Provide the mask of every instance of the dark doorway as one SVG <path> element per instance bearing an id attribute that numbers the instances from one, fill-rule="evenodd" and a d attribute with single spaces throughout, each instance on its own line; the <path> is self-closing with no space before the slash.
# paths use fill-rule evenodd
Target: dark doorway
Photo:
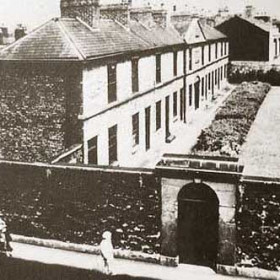
<path id="1" fill-rule="evenodd" d="M 189 264 L 207 266 L 216 269 L 218 237 L 219 201 L 214 191 L 208 186 L 202 183 L 192 183 L 185 186 L 180 192 L 178 196 L 178 250 L 180 263 L 185 263 Z"/>
<path id="2" fill-rule="evenodd" d="M 165 129 L 166 127 L 165 132 L 165 139 L 169 139 L 168 138 L 170 135 L 169 117 L 170 105 L 170 99 L 168 95 L 165 99 L 165 124 L 166 122 Z"/>
<path id="3" fill-rule="evenodd" d="M 184 98 L 184 92 L 181 88 L 180 93 L 180 120 L 183 120 L 184 118 L 184 101 L 185 103 Z"/>
<path id="4" fill-rule="evenodd" d="M 198 81 L 194 84 L 195 92 L 195 109 L 196 111 L 199 107 L 200 103 L 200 81 Z"/>
<path id="5" fill-rule="evenodd" d="M 146 150 L 149 150 L 150 148 L 150 134 L 151 118 L 151 108 L 149 107 L 148 106 L 145 110 L 145 134 L 146 146 Z"/>
<path id="6" fill-rule="evenodd" d="M 212 96 L 212 101 L 214 98 L 214 71 L 212 71 L 212 78 L 211 76 L 212 82 L 211 80 L 212 84 L 211 82 Z"/>

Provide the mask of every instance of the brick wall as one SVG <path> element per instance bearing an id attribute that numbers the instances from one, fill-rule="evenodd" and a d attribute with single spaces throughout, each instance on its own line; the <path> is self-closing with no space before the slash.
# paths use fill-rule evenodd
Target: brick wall
<path id="1" fill-rule="evenodd" d="M 267 185 L 263 183 L 247 183 L 242 186 L 241 191 L 241 199 L 239 205 L 236 219 L 237 221 L 237 242 L 240 265 L 260 267 L 265 269 L 276 270 L 280 265 L 279 257 L 280 253 L 280 209 L 280 190 L 279 185 L 275 185 L 271 184 Z"/>
<path id="2" fill-rule="evenodd" d="M 0 152 L 1 158 L 25 161 L 38 161 L 47 162 L 65 150 L 64 148 L 79 141 L 77 117 L 80 106 L 78 105 L 80 101 L 78 84 L 79 75 L 74 79 L 70 77 L 71 83 L 69 83 L 69 79 L 68 72 L 64 69 L 59 67 L 27 65 L 15 65 L 7 64 L 0 67 L 0 101 L 1 105 L 0 116 Z M 71 136 L 66 136 L 67 132 L 71 132 Z M 66 93 L 68 93 L 69 97 L 66 102 Z M 70 71 L 77 73 L 73 67 Z M 72 89 L 67 88 L 66 84 Z"/>
<path id="3" fill-rule="evenodd" d="M 103 231 L 108 230 L 112 231 L 115 248 L 129 249 L 151 253 L 160 251 L 160 186 L 151 172 L 134 171 L 128 170 L 97 169 L 82 167 L 75 167 L 67 166 L 57 167 L 49 165 L 41 166 L 0 162 L 0 199 L 1 211 L 9 225 L 12 233 L 41 238 L 45 238 L 84 244 L 99 244 Z"/>

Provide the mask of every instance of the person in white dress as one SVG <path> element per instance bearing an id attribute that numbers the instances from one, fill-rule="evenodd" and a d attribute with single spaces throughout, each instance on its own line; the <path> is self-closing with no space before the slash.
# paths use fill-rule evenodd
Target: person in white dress
<path id="1" fill-rule="evenodd" d="M 112 236 L 111 232 L 107 231 L 105 231 L 102 236 L 102 240 L 100 244 L 100 250 L 102 258 L 103 258 L 104 264 L 105 273 L 108 275 L 112 275 L 113 273 L 113 267 L 114 255 L 112 241 Z"/>

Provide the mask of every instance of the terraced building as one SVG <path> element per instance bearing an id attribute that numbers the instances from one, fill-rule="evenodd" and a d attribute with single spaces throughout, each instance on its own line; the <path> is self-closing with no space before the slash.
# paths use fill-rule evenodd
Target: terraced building
<path id="1" fill-rule="evenodd" d="M 162 143 L 169 143 L 174 140 L 178 132 L 188 125 L 189 120 L 198 117 L 197 112 L 202 109 L 215 98 L 216 92 L 226 84 L 228 56 L 228 44 L 226 36 L 216 30 L 201 24 L 196 18 L 171 25 L 168 21 L 166 12 L 162 10 L 152 10 L 148 8 L 132 8 L 128 5 L 100 5 L 98 1 L 61 0 L 61 18 L 52 19 L 2 51 L 0 55 L 0 98 L 1 102 L 0 143 L 1 158 L 33 162 L 37 161 L 44 162 L 60 161 L 76 163 L 106 165 L 137 166 L 144 154 L 150 153 Z"/>

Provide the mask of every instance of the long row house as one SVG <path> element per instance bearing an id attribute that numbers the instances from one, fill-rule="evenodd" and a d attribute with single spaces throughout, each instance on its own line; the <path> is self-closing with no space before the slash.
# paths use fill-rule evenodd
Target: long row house
<path id="1" fill-rule="evenodd" d="M 61 0 L 61 18 L 52 19 L 2 51 L 0 55 L 0 158 L 27 161 L 51 162 L 55 159 L 88 164 L 129 166 L 140 161 L 144 154 L 149 152 L 162 143 L 172 142 L 177 132 L 185 128 L 190 120 L 198 116 L 197 112 L 212 102 L 219 90 L 226 85 L 229 46 L 226 36 L 215 29 L 201 23 L 196 18 L 170 23 L 166 11 L 147 8 L 132 8 L 126 5 L 111 5 L 101 6 L 98 1 Z"/>

